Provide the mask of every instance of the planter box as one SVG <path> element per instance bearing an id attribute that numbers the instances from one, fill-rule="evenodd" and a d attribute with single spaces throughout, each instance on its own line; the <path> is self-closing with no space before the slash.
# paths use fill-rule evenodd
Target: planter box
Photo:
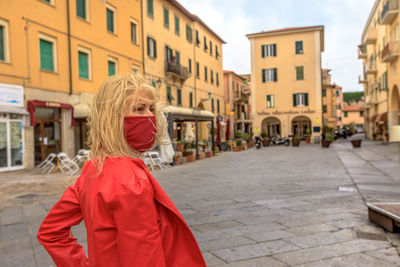
<path id="1" fill-rule="evenodd" d="M 321 146 L 325 148 L 329 148 L 329 147 L 331 143 L 331 142 L 332 141 L 323 139 L 321 142 Z"/>
<path id="2" fill-rule="evenodd" d="M 234 153 L 235 152 L 238 152 L 242 150 L 242 146 L 237 146 L 233 148 Z"/>
<path id="3" fill-rule="evenodd" d="M 174 165 L 176 165 L 177 166 L 182 164 L 184 159 L 183 157 L 175 157 L 174 161 Z"/>
<path id="4" fill-rule="evenodd" d="M 268 147 L 270 144 L 270 140 L 269 139 L 266 139 L 262 140 L 262 143 L 264 147 Z"/>
<path id="5" fill-rule="evenodd" d="M 194 152 L 192 151 L 185 151 L 182 153 L 184 157 L 189 156 L 194 154 Z"/>
<path id="6" fill-rule="evenodd" d="M 362 140 L 360 139 L 356 139 L 358 140 L 351 140 L 351 142 L 353 146 L 353 148 L 360 148 L 361 146 L 361 144 Z"/>
<path id="7" fill-rule="evenodd" d="M 198 157 L 199 161 L 200 160 L 205 158 L 205 153 L 203 152 L 199 152 Z"/>
<path id="8" fill-rule="evenodd" d="M 213 151 L 206 151 L 205 154 L 206 157 L 208 158 L 213 156 Z"/>
<path id="9" fill-rule="evenodd" d="M 255 147 L 254 146 L 254 141 L 251 141 L 247 142 L 248 149 L 249 148 Z"/>
<path id="10" fill-rule="evenodd" d="M 306 138 L 305 140 L 307 144 L 310 144 L 311 142 L 311 138 Z"/>
<path id="11" fill-rule="evenodd" d="M 187 158 L 187 162 L 192 162 L 196 160 L 196 158 L 195 154 L 190 154 L 192 155 L 189 155 L 185 158 Z"/>
<path id="12" fill-rule="evenodd" d="M 177 150 L 181 152 L 185 151 L 184 150 L 184 145 L 186 144 L 181 143 L 183 144 L 177 144 Z"/>
<path id="13" fill-rule="evenodd" d="M 298 140 L 294 139 L 292 141 L 292 146 L 295 147 L 299 147 L 301 140 L 297 139 Z"/>

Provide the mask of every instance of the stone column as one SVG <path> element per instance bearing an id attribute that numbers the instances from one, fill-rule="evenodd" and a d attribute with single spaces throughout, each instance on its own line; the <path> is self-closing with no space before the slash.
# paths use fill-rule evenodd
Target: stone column
<path id="1" fill-rule="evenodd" d="M 24 148 L 23 156 L 24 168 L 27 169 L 34 168 L 35 166 L 35 156 L 34 137 L 34 127 L 25 127 L 23 128 L 24 136 Z"/>
<path id="2" fill-rule="evenodd" d="M 71 117 L 70 110 L 68 109 L 61 109 L 61 113 L 62 143 L 62 152 L 65 152 L 71 159 L 75 156 L 74 154 L 75 150 L 74 133 L 74 127 L 71 127 Z"/>

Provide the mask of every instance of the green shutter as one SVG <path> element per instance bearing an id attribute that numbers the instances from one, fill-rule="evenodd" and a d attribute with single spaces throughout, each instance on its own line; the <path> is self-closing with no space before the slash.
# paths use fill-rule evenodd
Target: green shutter
<path id="1" fill-rule="evenodd" d="M 264 45 L 262 45 L 261 48 L 262 58 L 266 57 L 265 56 Z"/>
<path id="2" fill-rule="evenodd" d="M 5 53 L 4 49 L 5 45 L 4 44 L 4 40 L 5 38 L 3 37 L 4 33 L 3 28 L 4 27 L 0 26 L 0 60 L 4 61 L 5 59 Z"/>
<path id="3" fill-rule="evenodd" d="M 179 17 L 175 16 L 175 32 L 178 36 L 180 34 L 179 21 Z"/>
<path id="4" fill-rule="evenodd" d="M 308 106 L 308 93 L 303 94 L 305 95 L 305 106 Z"/>
<path id="5" fill-rule="evenodd" d="M 268 102 L 271 101 L 271 95 L 267 95 L 267 100 Z"/>
<path id="6" fill-rule="evenodd" d="M 177 105 L 182 105 L 181 93 L 181 89 L 177 88 Z"/>
<path id="7" fill-rule="evenodd" d="M 157 45 L 156 40 L 153 40 L 154 44 L 154 58 L 158 57 L 157 56 Z"/>
<path id="8" fill-rule="evenodd" d="M 326 113 L 327 111 L 327 106 L 325 105 L 323 105 L 323 113 Z"/>
<path id="9" fill-rule="evenodd" d="M 216 83 L 218 87 L 219 85 L 219 75 L 220 74 L 216 73 Z"/>
<path id="10" fill-rule="evenodd" d="M 191 91 L 189 94 L 189 103 L 190 107 L 193 107 L 193 94 Z"/>
<path id="11" fill-rule="evenodd" d="M 276 44 L 273 44 L 273 56 L 276 57 L 277 55 L 277 53 Z"/>
<path id="12" fill-rule="evenodd" d="M 296 80 L 304 80 L 304 67 L 302 66 L 297 66 L 296 69 Z"/>
<path id="13" fill-rule="evenodd" d="M 188 69 L 189 73 L 192 73 L 192 62 L 190 58 L 188 60 Z"/>
<path id="14" fill-rule="evenodd" d="M 301 41 L 297 41 L 296 40 L 295 45 L 296 54 L 303 54 L 303 42 Z"/>
<path id="15" fill-rule="evenodd" d="M 274 77 L 274 81 L 277 81 L 277 68 L 275 68 L 273 69 Z"/>
<path id="16" fill-rule="evenodd" d="M 115 75 L 116 71 L 116 63 L 112 61 L 108 61 L 108 76 L 112 76 Z"/>
<path id="17" fill-rule="evenodd" d="M 348 117 L 348 112 L 344 112 L 344 117 Z"/>
<path id="18" fill-rule="evenodd" d="M 179 51 L 175 51 L 176 57 L 176 61 L 177 65 L 180 65 L 180 52 Z"/>
<path id="19" fill-rule="evenodd" d="M 107 8 L 106 10 L 107 22 L 107 30 L 110 32 L 114 32 L 114 26 L 113 15 L 114 17 L 113 11 Z"/>
<path id="20" fill-rule="evenodd" d="M 221 112 L 220 111 L 220 101 L 218 98 L 217 103 L 217 113 Z"/>
<path id="21" fill-rule="evenodd" d="M 79 77 L 82 78 L 89 79 L 89 75 L 88 60 L 88 54 L 80 51 L 78 52 L 79 70 Z"/>
<path id="22" fill-rule="evenodd" d="M 212 111 L 213 113 L 215 109 L 214 104 L 214 99 L 211 99 L 211 105 Z"/>
<path id="23" fill-rule="evenodd" d="M 167 28 L 169 28 L 169 13 L 168 9 L 164 7 L 164 26 Z"/>
<path id="24" fill-rule="evenodd" d="M 326 89 L 323 89 L 322 92 L 322 96 L 325 97 L 326 97 Z"/>
<path id="25" fill-rule="evenodd" d="M 262 69 L 262 82 L 265 82 L 266 80 L 265 73 L 265 69 Z"/>
<path id="26" fill-rule="evenodd" d="M 296 107 L 297 106 L 296 95 L 298 94 L 293 94 L 293 106 Z"/>
<path id="27" fill-rule="evenodd" d="M 54 71 L 54 67 L 53 50 L 53 43 L 42 39 L 40 39 L 40 65 L 42 70 L 53 71 Z"/>
<path id="28" fill-rule="evenodd" d="M 86 19 L 86 5 L 85 0 L 76 0 L 76 8 L 77 16 L 82 18 L 85 19 Z"/>
<path id="29" fill-rule="evenodd" d="M 153 17 L 154 13 L 153 12 L 153 0 L 147 0 L 147 11 L 149 12 L 147 12 L 150 17 Z"/>

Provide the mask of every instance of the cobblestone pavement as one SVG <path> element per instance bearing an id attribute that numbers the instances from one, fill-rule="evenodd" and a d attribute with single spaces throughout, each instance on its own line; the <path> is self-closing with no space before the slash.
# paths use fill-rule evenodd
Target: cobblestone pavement
<path id="1" fill-rule="evenodd" d="M 222 153 L 215 157 L 156 172 L 155 176 L 180 210 L 196 237 L 208 266 L 400 266 L 400 233 L 391 234 L 368 221 L 366 202 L 389 202 L 400 201 L 400 171 L 399 148 L 394 144 L 386 144 L 364 140 L 361 149 L 353 149 L 349 140 L 337 140 L 328 150 L 317 145 L 301 143 L 299 148 L 279 146 L 235 152 Z M 45 215 L 58 198 L 67 185 L 73 183 L 76 177 L 67 177 L 60 174 L 42 175 L 37 171 L 0 174 L 0 198 L 1 202 L 0 249 L 1 266 L 54 266 L 46 252 L 37 242 L 35 236 L 38 228 Z M 74 235 L 86 247 L 84 224 L 73 228 Z M 344 186 L 342 192 L 337 189 Z"/>

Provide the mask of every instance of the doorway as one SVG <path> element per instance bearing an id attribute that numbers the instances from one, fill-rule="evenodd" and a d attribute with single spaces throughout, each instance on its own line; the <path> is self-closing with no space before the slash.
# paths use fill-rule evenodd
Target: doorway
<path id="1" fill-rule="evenodd" d="M 310 135 L 311 131 L 311 121 L 308 117 L 302 116 L 297 116 L 299 117 L 295 117 L 292 121 L 292 131 L 293 135 L 298 136 L 301 138 L 305 138 L 305 137 Z"/>
<path id="2" fill-rule="evenodd" d="M 34 129 L 35 147 L 35 166 L 41 162 L 51 153 L 60 153 L 62 149 L 61 121 L 57 119 L 41 119 L 36 121 L 36 125 Z"/>

